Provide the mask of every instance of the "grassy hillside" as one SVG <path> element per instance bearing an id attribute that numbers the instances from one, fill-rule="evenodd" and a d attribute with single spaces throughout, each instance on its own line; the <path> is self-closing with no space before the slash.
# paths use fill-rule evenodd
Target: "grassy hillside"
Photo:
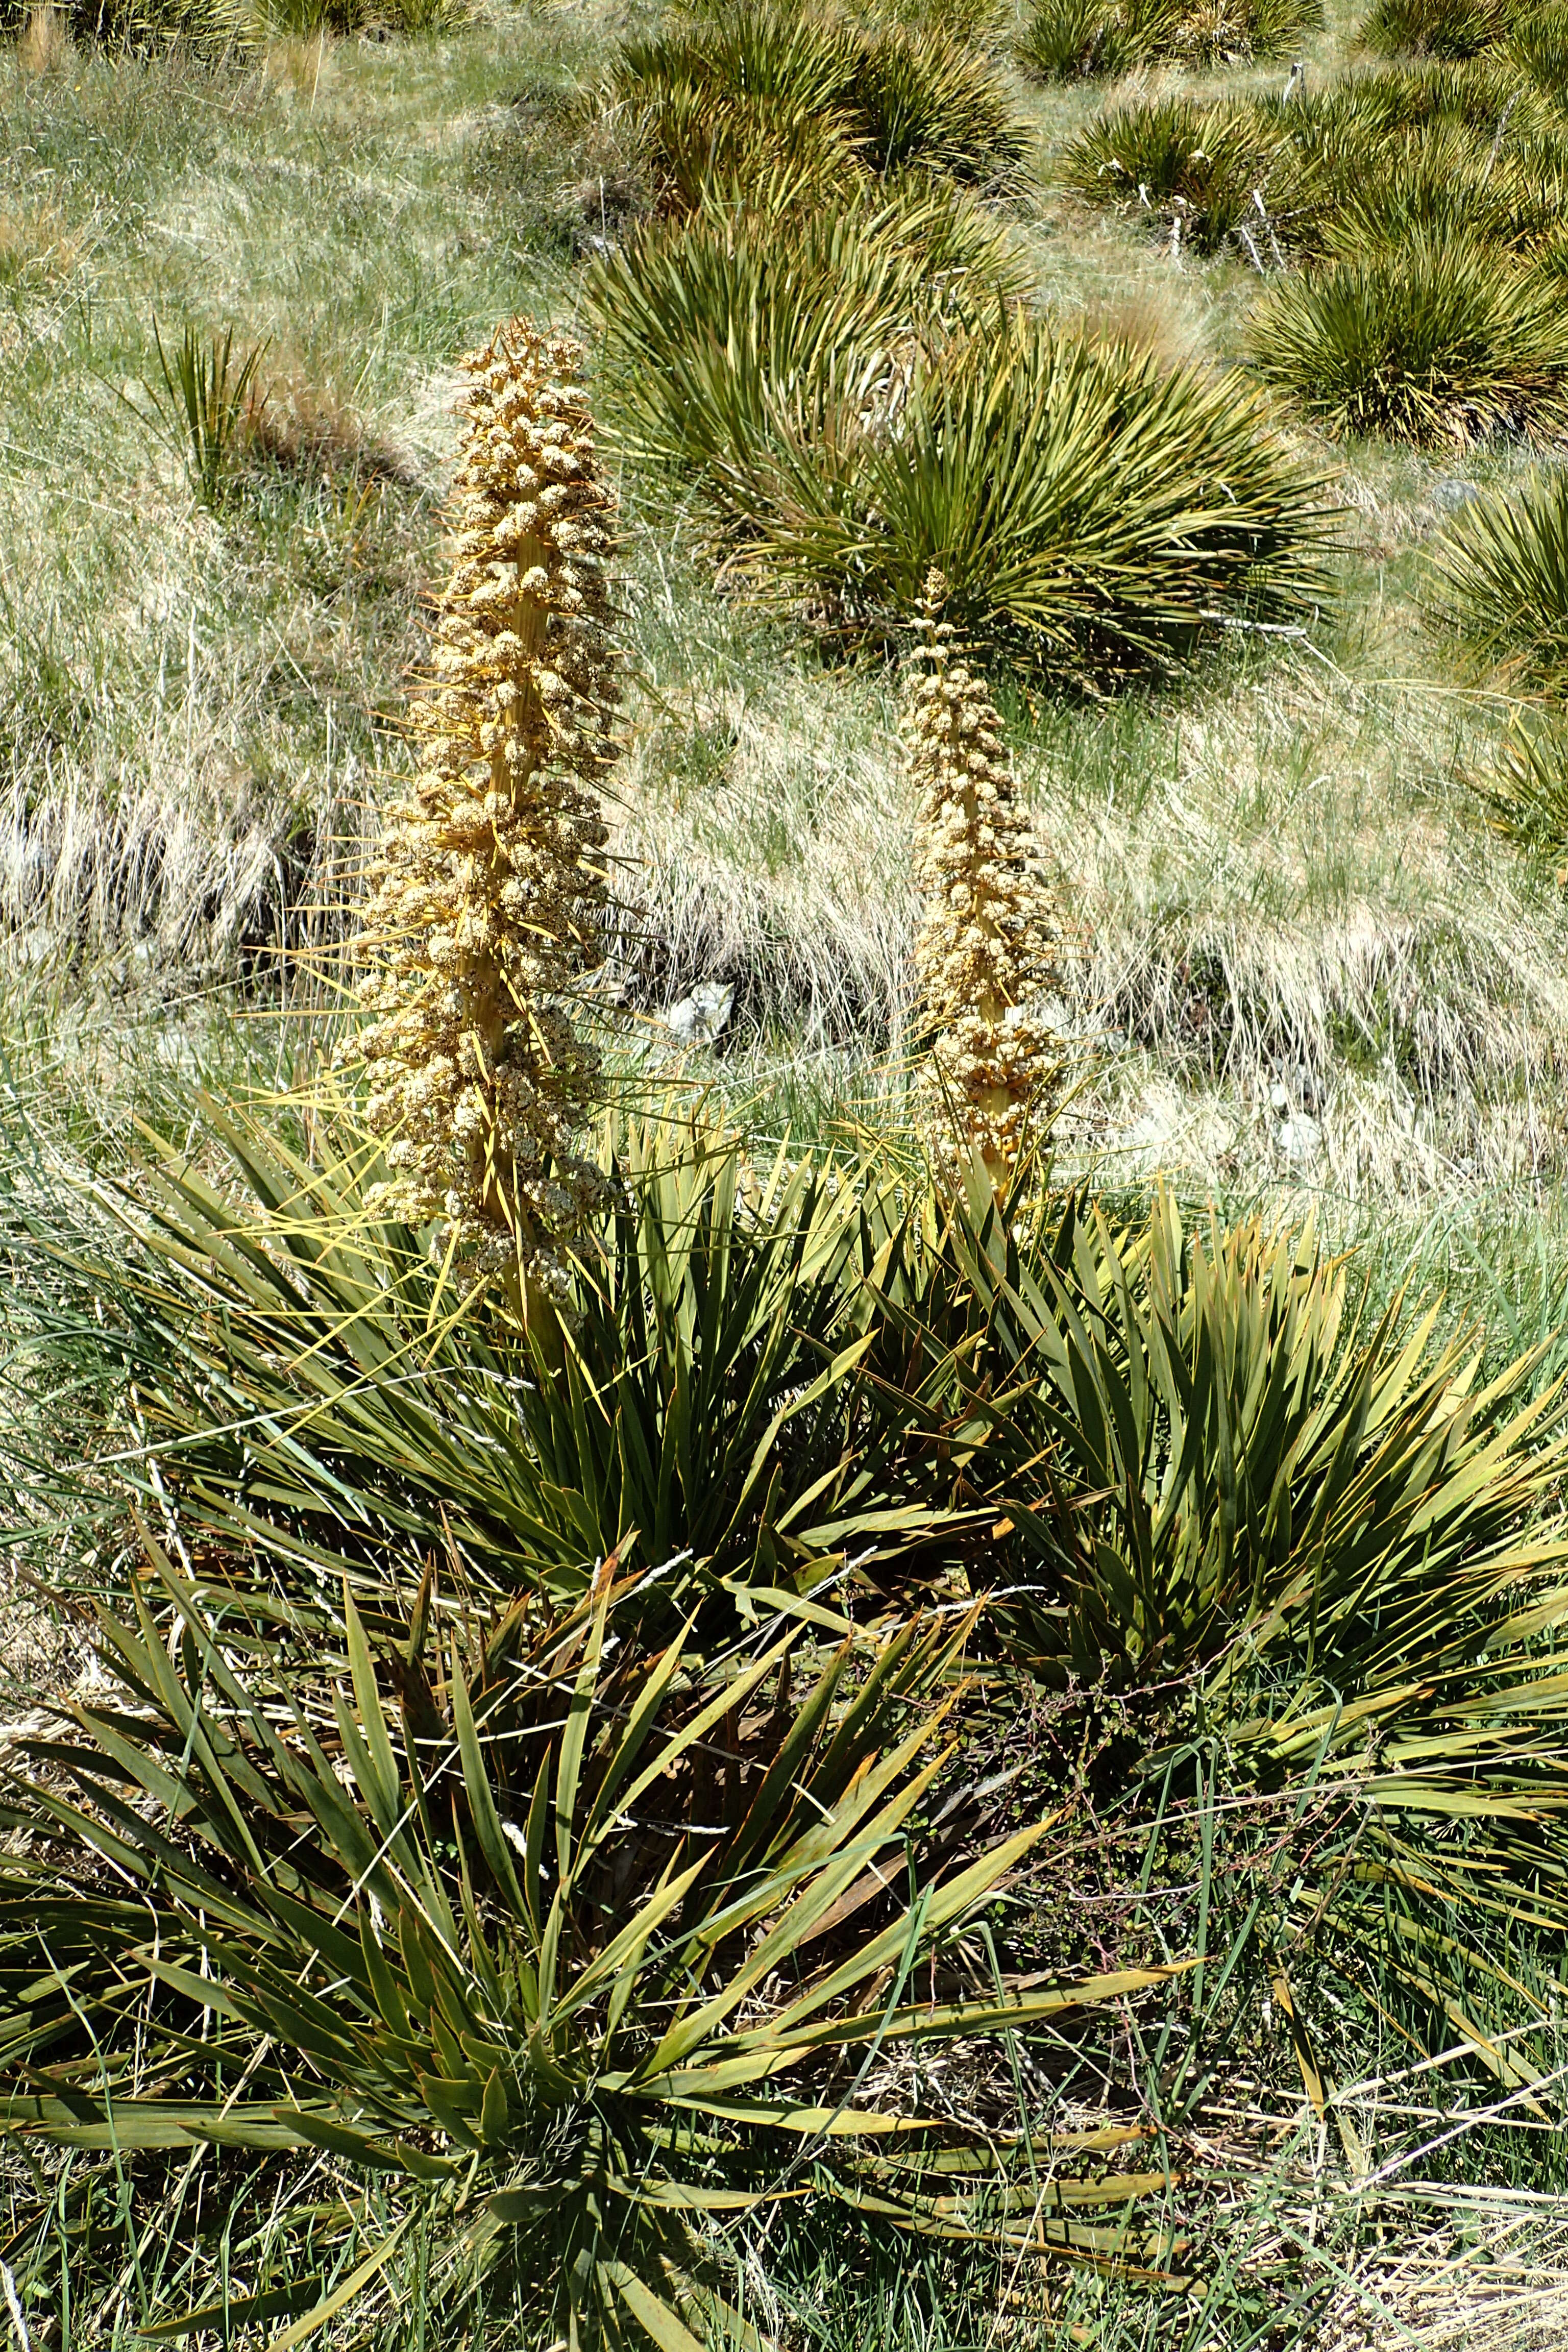
<path id="1" fill-rule="evenodd" d="M 84 52 L 5 89 L 6 738 L 13 778 L 2 871 L 14 969 L 197 986 L 225 980 L 342 887 L 368 797 L 404 763 L 395 725 L 436 564 L 435 512 L 451 438 L 452 356 L 514 308 L 578 315 L 577 261 L 626 196 L 609 128 L 562 124 L 562 94 L 594 77 L 610 27 L 564 10 L 431 43 L 281 47 L 226 75 Z M 1073 1146 L 1131 1180 L 1157 1163 L 1242 1193 L 1293 1179 L 1372 1211 L 1541 1193 L 1558 1171 L 1563 904 L 1553 873 L 1500 847 L 1476 793 L 1517 698 L 1495 677 L 1468 675 L 1423 614 L 1428 545 L 1465 485 L 1521 475 L 1529 452 L 1416 453 L 1310 447 L 1344 509 L 1342 598 L 1305 637 L 1237 639 L 1176 690 L 1104 700 L 1020 694 L 1008 725 L 1073 917 L 1072 1018 L 1105 1049 Z M 725 1080 L 777 1088 L 791 1117 L 858 1090 L 901 1030 L 911 905 L 886 673 L 824 666 L 809 641 L 711 588 L 696 518 L 631 484 L 625 585 L 634 680 L 620 828 L 639 920 L 631 998 L 655 1014 L 705 979 L 736 985 Z M 1234 254 L 1184 259 L 1055 187 L 1049 156 L 1095 109 L 1095 86 L 1018 98 L 1040 129 L 1042 163 L 1006 228 L 1037 299 L 1173 355 L 1232 357 L 1258 279 Z M 256 451 L 229 509 L 210 515 L 193 498 L 153 339 L 190 326 L 256 348 L 280 449 Z M 1274 86 L 1273 66 L 1212 75 L 1204 89 Z M 1314 75 L 1348 42 L 1348 25 L 1308 43 Z M 1292 1112 L 1322 1130 L 1311 1150 L 1279 1148 Z"/>
<path id="2" fill-rule="evenodd" d="M 595 1720 L 625 1723 L 656 1657 L 688 1711 L 658 1718 L 690 1821 L 733 1834 L 815 1676 L 878 1770 L 921 1710 L 953 1705 L 968 1745 L 888 1832 L 911 1888 L 1046 1822 L 1055 1840 L 956 1911 L 950 1942 L 922 1893 L 883 1953 L 826 1887 L 824 1927 L 884 2027 L 829 2053 L 810 2168 L 781 2134 L 759 2173 L 712 2170 L 698 2249 L 732 2299 L 661 2336 L 634 2300 L 594 2340 L 898 2349 L 1557 2341 L 1562 2287 L 1561 1423 L 1568 1361 L 1568 740 L 1538 607 L 1456 610 L 1447 539 L 1560 465 L 1562 384 L 1544 327 L 1525 415 L 1408 439 L 1339 430 L 1318 389 L 1274 361 L 1302 288 L 1382 251 L 1377 223 L 1249 150 L 1234 218 L 1094 160 L 1129 138 L 1117 110 L 1186 100 L 1285 138 L 1291 107 L 1369 68 L 1362 12 L 1337 4 L 1280 56 L 1229 31 L 1172 53 L 1156 12 L 949 12 L 1021 126 L 1020 155 L 977 174 L 985 270 L 1066 341 L 1227 385 L 1234 366 L 1300 484 L 1322 588 L 1278 606 L 1258 589 L 1205 604 L 1177 654 L 1055 663 L 983 639 L 983 660 L 1061 920 L 1050 1014 L 1072 1091 L 1051 1139 L 1054 1207 L 1020 1224 L 1010 1260 L 924 1191 L 911 1075 L 920 909 L 911 778 L 900 736 L 913 614 L 851 613 L 718 512 L 710 478 L 651 464 L 607 287 L 661 205 L 647 122 L 609 85 L 623 47 L 667 22 L 657 6 L 485 7 L 468 22 L 294 32 L 281 17 L 143 39 L 34 16 L 0 55 L 0 1101 L 5 1354 L 3 2271 L 13 2326 L 48 2352 L 148 2340 L 286 2345 L 312 2306 L 322 2342 L 456 2350 L 504 2340 L 555 2348 L 539 2280 L 584 2240 L 472 2254 L 479 2207 L 438 2179 L 452 2115 L 530 2152 L 545 2137 L 454 2024 L 433 2024 L 439 2081 L 477 2068 L 470 2105 L 266 2137 L 336 2063 L 321 2038 L 405 1896 L 448 1956 L 506 1909 L 510 1853 L 573 1885 L 576 1765 L 553 1747 L 607 1554 L 657 1576 L 618 1587 Z M 468 1316 L 416 1254 L 339 1223 L 352 1184 L 314 1077 L 344 1021 L 339 952 L 363 906 L 383 814 L 415 769 L 410 694 L 429 677 L 464 353 L 531 312 L 584 340 L 617 499 L 623 754 L 606 786 L 614 899 L 605 1052 L 626 1099 L 731 1125 L 695 1177 L 625 1144 L 556 1356 Z M 835 2174 L 830 2136 L 851 2104 L 918 2109 L 1005 2155 L 984 2227 L 944 2234 L 896 2166 Z M 1458 163 L 1468 222 L 1527 197 L 1531 270 L 1550 271 L 1555 159 L 1503 66 L 1495 104 Z M 247 2124 L 121 2145 L 54 2109 L 47 2153 L 28 2100 L 92 2098 L 97 2052 L 132 2106 L 183 2068 Z M 124 1990 L 212 1902 L 268 2024 L 213 2007 L 160 2036 L 209 1971 L 202 1937 Z M 690 1412 L 646 1484 L 571 1448 L 613 1391 L 615 1414 Z M 258 1896 L 234 1822 L 337 1906 L 325 1942 Z M 1148 1414 L 1134 1464 L 1053 1336 L 1104 1316 L 1096 1395 Z M 765 1925 L 831 1848 L 790 1813 L 753 1905 Z M 739 1303 L 721 1339 L 689 1239 L 733 1215 Z M 454 1827 L 409 1796 L 419 1739 L 463 1748 Z M 640 1849 L 592 1880 L 595 1916 L 663 1900 Z M 955 1659 L 919 1611 L 985 1593 L 961 1705 Z M 697 1712 L 765 1641 L 772 1713 Z M 1001 2031 L 984 2003 L 1084 1980 L 1080 2007 Z M 798 1774 L 853 1854 L 838 1746 Z M 535 1741 L 563 1846 L 541 1859 L 529 1823 Z M 1232 1428 L 1290 1391 L 1248 1456 L 1238 1533 Z M 1118 53 L 1118 78 L 1039 79 L 1041 57 Z M 980 2004 L 956 2041 L 924 2042 L 920 2000 Z M 1356 1412 L 1352 1502 L 1315 1512 Z M 98 1948 L 125 1950 L 116 1992 L 75 1995 Z M 707 983 L 728 1014 L 693 1046 L 681 1008 Z M 731 1947 L 683 1923 L 690 1986 Z M 210 1669 L 231 1752 L 179 1676 Z"/>

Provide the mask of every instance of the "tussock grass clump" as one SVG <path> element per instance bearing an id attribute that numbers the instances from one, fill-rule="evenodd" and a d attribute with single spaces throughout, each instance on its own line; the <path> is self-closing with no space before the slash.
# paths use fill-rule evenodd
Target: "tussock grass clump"
<path id="1" fill-rule="evenodd" d="M 1023 313 L 956 338 L 914 362 L 895 418 L 847 407 L 786 423 L 765 469 L 749 561 L 765 590 L 816 600 L 836 628 L 896 628 L 918 609 L 928 572 L 935 564 L 948 582 L 947 612 L 966 637 L 1045 675 L 1111 677 L 1182 659 L 1209 632 L 1220 608 L 1296 619 L 1325 594 L 1318 488 L 1279 446 L 1246 387 L 1121 347 L 1100 347 Z"/>
<path id="2" fill-rule="evenodd" d="M 988 58 L 939 26 L 920 29 L 895 23 L 860 26 L 778 5 L 776 0 L 749 0 L 733 12 L 625 45 L 608 79 L 608 100 L 639 120 L 652 175 L 673 204 L 695 202 L 705 171 L 771 171 L 791 163 L 815 174 L 854 157 L 862 170 L 881 174 L 918 165 L 971 184 L 1008 182 L 1027 152 L 1028 137 Z"/>
<path id="3" fill-rule="evenodd" d="M 994 1184 L 1007 1187 L 1026 1146 L 1049 1121 L 1052 1090 L 1060 1075 L 1060 1045 L 1040 1014 L 1039 1001 L 1058 981 L 1055 913 L 1026 812 L 1018 800 L 996 713 L 983 679 L 953 655 L 953 630 L 940 619 L 947 585 L 934 568 L 925 585 L 922 633 L 906 699 L 904 728 L 910 777 L 919 796 L 916 848 L 924 911 L 914 950 L 930 1055 L 920 1087 L 927 1119 L 946 1154 L 979 1155 Z"/>
<path id="4" fill-rule="evenodd" d="M 1332 264 L 1315 274 L 1279 283 L 1263 298 L 1248 324 L 1247 347 L 1262 377 L 1291 394 L 1323 428 L 1334 436 L 1375 435 L 1424 446 L 1471 446 L 1506 435 L 1544 435 L 1561 428 L 1568 398 L 1568 327 L 1558 291 L 1538 276 L 1510 267 L 1471 238 L 1417 237 L 1404 245 Z"/>
<path id="5" fill-rule="evenodd" d="M 1135 101 L 1100 117 L 1070 142 L 1062 160 L 1066 184 L 1089 203 L 1117 207 L 1205 253 L 1220 249 L 1254 208 L 1254 190 L 1264 184 L 1281 141 L 1241 110 L 1223 105 L 1205 107 L 1183 95 Z"/>
<path id="6" fill-rule="evenodd" d="M 1277 57 L 1323 19 L 1321 0 L 1213 0 L 1213 5 L 1192 5 L 1189 0 L 1038 0 L 1019 35 L 1016 53 L 1025 70 L 1047 82 L 1111 75 L 1163 61 L 1196 68 L 1217 61 Z"/>
<path id="7" fill-rule="evenodd" d="M 1523 682 L 1563 691 L 1568 686 L 1568 476 L 1557 470 L 1533 474 L 1520 493 L 1477 498 L 1461 509 L 1443 536 L 1435 557 L 1436 608 L 1442 620 L 1486 661 L 1504 667 Z"/>
<path id="8" fill-rule="evenodd" d="M 29 9 L 17 35 L 16 61 L 21 73 L 27 78 L 43 78 L 61 70 L 68 58 L 70 45 L 64 12 L 50 0 L 44 0 L 44 4 Z"/>
<path id="9" fill-rule="evenodd" d="M 596 1054 L 577 1033 L 568 1008 L 574 989 L 600 959 L 595 919 L 605 893 L 604 828 L 593 784 L 614 754 L 605 578 L 610 498 L 599 473 L 577 345 L 516 320 L 464 362 L 472 382 L 453 504 L 458 561 L 447 591 L 436 650 L 436 683 L 413 717 L 426 754 L 411 798 L 390 817 L 378 891 L 364 918 L 364 936 L 376 967 L 363 993 L 374 1020 L 356 1041 L 374 1074 L 366 1117 L 387 1142 L 386 1209 L 416 1224 L 444 1218 L 452 1244 L 484 1274 L 514 1265 L 547 1289 L 563 1280 L 554 1247 L 595 1195 L 598 1179 L 572 1146 L 597 1075 Z"/>

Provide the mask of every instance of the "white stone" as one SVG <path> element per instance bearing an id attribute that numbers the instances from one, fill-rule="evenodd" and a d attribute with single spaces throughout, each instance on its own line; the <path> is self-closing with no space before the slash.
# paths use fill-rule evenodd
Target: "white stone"
<path id="1" fill-rule="evenodd" d="M 670 1008 L 663 1018 L 674 1039 L 684 1045 L 709 1044 L 720 1034 L 730 1017 L 735 996 L 734 985 L 708 982 L 700 983 L 689 995 Z"/>
<path id="2" fill-rule="evenodd" d="M 1309 1162 L 1317 1157 L 1322 1143 L 1322 1130 L 1319 1122 L 1303 1113 L 1296 1113 L 1283 1121 L 1277 1132 L 1276 1141 L 1286 1158 L 1299 1162 Z"/>

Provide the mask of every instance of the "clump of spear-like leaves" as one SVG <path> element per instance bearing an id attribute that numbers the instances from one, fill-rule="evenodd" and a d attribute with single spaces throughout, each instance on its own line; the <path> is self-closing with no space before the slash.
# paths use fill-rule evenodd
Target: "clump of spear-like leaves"
<path id="1" fill-rule="evenodd" d="M 1092 205 L 1116 207 L 1181 247 L 1209 252 L 1221 249 L 1256 212 L 1255 190 L 1268 192 L 1271 161 L 1283 144 L 1282 131 L 1233 103 L 1206 106 L 1179 94 L 1129 102 L 1100 117 L 1074 139 L 1064 153 L 1062 169 L 1068 184 Z"/>
<path id="2" fill-rule="evenodd" d="M 969 636 L 1047 673 L 1115 675 L 1186 652 L 1236 605 L 1289 621 L 1310 613 L 1326 595 L 1320 489 L 1283 451 L 1247 388 L 1052 330 L 1010 305 L 1017 270 L 994 226 L 968 202 L 927 182 L 824 213 L 753 190 L 675 223 L 648 224 L 591 270 L 586 291 L 605 331 L 606 388 L 622 442 L 642 462 L 688 477 L 727 562 L 761 593 L 805 605 L 831 634 L 905 629 L 933 564 L 949 583 L 948 610 Z"/>
<path id="3" fill-rule="evenodd" d="M 1047 81 L 1119 74 L 1162 60 L 1193 68 L 1227 59 L 1277 56 L 1322 20 L 1321 0 L 1220 0 L 1220 5 L 1193 6 L 1188 0 L 1037 0 L 1020 32 L 1016 52 L 1024 69 Z"/>
<path id="4" fill-rule="evenodd" d="M 1072 1201 L 1009 1229 L 980 1171 L 956 1200 L 876 1167 L 750 1172 L 738 1149 L 650 1134 L 622 1140 L 616 1203 L 581 1272 L 577 1319 L 549 1362 L 464 1312 L 414 1236 L 364 1222 L 349 1169 L 328 1174 L 228 1121 L 248 1203 L 170 1161 L 158 1206 L 100 1188 L 67 1232 L 58 1175 L 12 1160 L 14 1313 L 33 1321 L 40 1412 L 70 1378 L 127 1391 L 93 1476 L 113 1511 L 130 1482 L 203 1563 L 246 1547 L 265 1567 L 278 1610 L 333 1610 L 345 1576 L 387 1664 L 408 1640 L 396 1599 L 435 1556 L 482 1593 L 531 1592 L 554 1609 L 578 1605 L 607 1550 L 647 1565 L 616 1605 L 628 1655 L 699 1611 L 697 1649 L 712 1655 L 757 1612 L 845 1605 L 869 1586 L 896 1612 L 926 1591 L 988 1590 L 983 1638 L 1032 1685 L 1150 1710 L 1139 1769 L 1171 1739 L 1173 1705 L 1267 1806 L 1330 1807 L 1333 1833 L 1305 1841 L 1291 1937 L 1335 1939 L 1336 1962 L 1425 2049 L 1459 2040 L 1514 2093 L 1512 2033 L 1535 2014 L 1505 1956 L 1510 1941 L 1568 1934 L 1564 1691 L 1559 1673 L 1564 1445 L 1556 1400 L 1529 1357 L 1479 1382 L 1470 1340 L 1442 1341 L 1431 1313 L 1363 1318 L 1351 1269 L 1293 1232 L 1184 1230 L 1169 1200 L 1125 1228 Z M 68 1493 L 35 1460 L 38 1508 L 67 1515 Z"/>
<path id="5" fill-rule="evenodd" d="M 579 1598 L 600 1559 L 634 1539 L 650 1570 L 642 1613 L 668 1621 L 706 1593 L 727 1616 L 733 1591 L 821 1581 L 855 1555 L 896 1551 L 920 1532 L 923 1514 L 894 1498 L 879 1466 L 885 1436 L 850 1375 L 861 1341 L 844 1321 L 865 1202 L 889 1176 L 787 1161 L 752 1172 L 735 1137 L 700 1124 L 632 1123 L 605 1135 L 606 1200 L 573 1265 L 568 1318 L 545 1337 L 481 1315 L 415 1234 L 365 1214 L 363 1157 L 307 1159 L 254 1120 L 213 1108 L 209 1134 L 232 1158 L 227 1189 L 172 1151 L 137 1184 L 73 1185 L 51 1166 L 14 1166 L 7 1217 L 14 1263 L 44 1277 L 25 1280 L 43 1388 L 70 1361 L 78 1382 L 129 1397 L 132 1414 L 106 1440 L 118 1491 L 137 1490 L 155 1513 L 172 1491 L 185 1526 L 226 1545 L 259 1546 L 298 1592 L 348 1577 L 373 1597 L 394 1560 L 417 1563 L 432 1541 L 456 1549 L 488 1589 Z M 23 1410 L 9 1448 L 38 1515 L 121 1514 L 117 1493 L 84 1491 Z"/>
<path id="6" fill-rule="evenodd" d="M 1562 215 L 1563 132 L 1542 94 L 1500 66 L 1433 61 L 1349 74 L 1294 97 L 1202 103 L 1180 94 L 1130 99 L 1095 118 L 1064 151 L 1064 172 L 1074 191 L 1091 205 L 1114 207 L 1173 249 L 1231 250 L 1269 278 L 1295 255 L 1375 253 L 1418 235 L 1464 236 L 1476 245 L 1529 254 L 1545 243 Z"/>
<path id="7" fill-rule="evenodd" d="M 1523 683 L 1562 692 L 1568 684 L 1568 488 L 1560 470 L 1533 474 L 1516 493 L 1478 498 L 1468 502 L 1447 529 L 1435 552 L 1435 601 L 1438 617 L 1483 659 L 1500 666 Z"/>
<path id="8" fill-rule="evenodd" d="M 1270 1654 L 1293 1680 L 1325 1672 L 1348 1695 L 1412 1659 L 1485 1650 L 1497 1620 L 1568 1555 L 1568 1541 L 1551 1508 L 1568 1460 L 1557 1395 L 1538 1386 L 1529 1355 L 1478 1387 L 1474 1334 L 1437 1340 L 1436 1307 L 1410 1322 L 1399 1302 L 1364 1328 L 1348 1260 L 1322 1258 L 1311 1229 L 1185 1228 L 1172 1196 L 1158 1192 L 1148 1221 L 1123 1231 L 1075 1200 L 1026 1247 L 980 1192 L 951 1204 L 938 1232 L 917 1250 L 905 1225 L 883 1243 L 858 1312 L 869 1333 L 866 1376 L 900 1386 L 911 1432 L 928 1427 L 958 1486 L 1007 1517 L 1006 1541 L 970 1568 L 1016 1575 L 1020 1589 L 995 1607 L 1040 1675 L 1130 1686 Z"/>
<path id="9" fill-rule="evenodd" d="M 649 2340 L 665 2352 L 695 2352 L 721 2303 L 723 2262 L 713 2227 L 804 2195 L 871 2209 L 901 2229 L 1105 2254 L 1131 2243 L 1121 2213 L 1163 2172 L 1104 2173 L 1094 2158 L 1142 2137 L 1136 2126 L 1028 2144 L 1012 2178 L 1017 2128 L 966 2129 L 871 2095 L 871 2071 L 900 2047 L 1037 2032 L 1156 1981 L 1161 1969 L 1046 1987 L 994 1969 L 976 1983 L 954 1942 L 1043 1842 L 1041 1820 L 999 1841 L 916 1828 L 947 1759 L 968 1620 L 907 1625 L 878 1643 L 847 1641 L 812 1664 L 795 1624 L 706 1663 L 689 1650 L 689 1625 L 660 1651 L 616 1642 L 615 1563 L 575 1612 L 443 1606 L 427 1571 L 397 1641 L 374 1643 L 348 1597 L 335 1621 L 289 1622 L 263 1593 L 182 1575 L 154 1549 L 132 1620 L 100 1612 L 107 1695 L 68 1706 L 7 1772 L 2 1819 L 16 1837 L 0 1864 L 0 2133 L 24 2144 L 110 2153 L 113 2163 L 209 2144 L 255 2152 L 312 2151 L 405 2184 L 406 2214 L 357 2269 L 362 2324 L 374 2324 L 375 2284 L 417 2215 L 437 2291 L 520 2293 L 543 2329 L 582 2347 Z M 235 2301 L 227 2324 L 263 2315 Z"/>
<path id="10" fill-rule="evenodd" d="M 915 1251 L 907 1226 L 887 1235 L 875 1265 L 865 1375 L 900 1393 L 910 1433 L 925 1430 L 931 1503 L 952 1480 L 986 1537 L 970 1550 L 969 1579 L 988 1584 L 1010 1648 L 1047 1685 L 1184 1693 L 1203 1734 L 1226 1742 L 1227 1769 L 1263 1790 L 1337 1791 L 1343 1812 L 1302 1867 L 1301 1920 L 1339 1938 L 1341 1957 L 1418 2037 L 1461 2035 L 1504 2084 L 1519 2083 L 1497 2035 L 1545 2015 L 1498 1957 L 1513 1938 L 1568 1933 L 1568 1690 L 1553 1654 L 1568 1618 L 1562 1492 L 1568 1455 L 1560 1397 L 1527 1355 L 1481 1384 L 1473 1335 L 1437 1339 L 1435 1309 L 1410 1319 L 1399 1303 L 1363 1325 L 1346 1262 L 1321 1259 L 1310 1231 L 1185 1230 L 1169 1195 L 1131 1231 L 1074 1206 L 1024 1244 L 978 1189 Z"/>
<path id="11" fill-rule="evenodd" d="M 1490 823 L 1503 836 L 1549 866 L 1557 887 L 1568 887 L 1568 733 L 1558 712 L 1527 709 L 1516 714 L 1487 770 L 1468 779 Z"/>
<path id="12" fill-rule="evenodd" d="M 1376 435 L 1427 446 L 1466 446 L 1506 435 L 1552 437 L 1568 415 L 1568 339 L 1559 295 L 1546 278 L 1511 264 L 1471 235 L 1438 232 L 1332 264 L 1314 273 L 1278 282 L 1253 312 L 1247 337 L 1255 365 L 1265 380 L 1292 394 L 1308 414 L 1333 435 Z"/>
<path id="13" fill-rule="evenodd" d="M 1506 0 L 1376 0 L 1362 26 L 1362 37 L 1367 48 L 1388 56 L 1409 55 L 1448 60 L 1468 60 L 1506 38 L 1511 18 L 1519 12 Z"/>
<path id="14" fill-rule="evenodd" d="M 819 209 L 773 201 L 754 184 L 741 205 L 709 205 L 682 224 L 648 224 L 590 268 L 584 289 L 605 332 L 605 378 L 622 439 L 643 463 L 699 477 L 722 523 L 731 524 L 748 505 L 747 487 L 773 433 L 775 410 L 837 397 L 854 406 L 876 400 L 906 365 L 910 349 L 950 318 L 1022 286 L 996 226 L 966 197 L 938 185 L 911 183 L 861 204 Z"/>
<path id="15" fill-rule="evenodd" d="M 896 404 L 848 399 L 822 383 L 775 402 L 773 443 L 751 461 L 734 504 L 750 503 L 739 558 L 763 589 L 811 600 L 844 631 L 892 630 L 915 609 L 932 565 L 947 582 L 947 610 L 967 638 L 994 646 L 1003 657 L 1049 675 L 1111 677 L 1173 664 L 1190 655 L 1230 612 L 1290 624 L 1310 615 L 1328 593 L 1321 489 L 1273 436 L 1253 394 L 1236 379 L 1216 381 L 1125 347 L 1100 345 L 1024 314 L 1003 315 L 913 356 Z"/>
<path id="16" fill-rule="evenodd" d="M 774 5 L 774 0 L 748 0 L 741 7 L 624 45 L 610 71 L 607 100 L 638 124 L 652 178 L 674 209 L 697 202 L 705 182 L 748 168 L 795 167 L 842 194 L 855 177 L 922 167 L 966 183 L 1007 184 L 1028 149 L 1027 134 L 986 56 L 939 26 L 860 25 Z"/>

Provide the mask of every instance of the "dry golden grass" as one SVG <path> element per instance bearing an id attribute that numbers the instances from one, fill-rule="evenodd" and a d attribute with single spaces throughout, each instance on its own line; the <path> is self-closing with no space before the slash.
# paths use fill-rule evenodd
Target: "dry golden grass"
<path id="1" fill-rule="evenodd" d="M 20 72 L 32 79 L 60 73 L 70 56 L 70 43 L 64 12 L 49 0 L 46 0 L 30 10 L 17 42 L 16 59 Z"/>
<path id="2" fill-rule="evenodd" d="M 313 107 L 324 85 L 330 89 L 336 73 L 339 43 L 336 37 L 324 26 L 310 37 L 279 37 L 269 40 L 261 54 L 261 73 L 269 83 L 306 96 Z"/>
<path id="3" fill-rule="evenodd" d="M 1384 2210 L 1384 2248 L 1362 2261 L 1321 2336 L 1324 2352 L 1556 2352 L 1568 2338 L 1568 2242 L 1558 2197 L 1451 2187 L 1403 2196 Z"/>

